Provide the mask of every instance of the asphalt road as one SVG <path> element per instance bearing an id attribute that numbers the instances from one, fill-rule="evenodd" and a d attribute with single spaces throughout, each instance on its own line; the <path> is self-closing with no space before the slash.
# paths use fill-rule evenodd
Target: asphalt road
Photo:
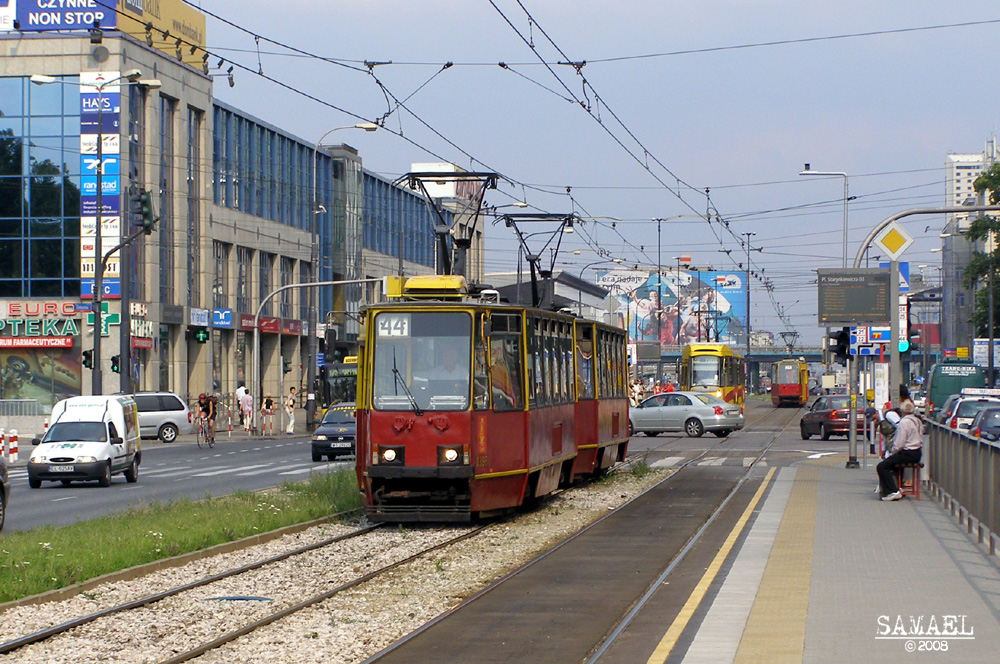
<path id="1" fill-rule="evenodd" d="M 284 481 L 306 479 L 310 473 L 353 466 L 353 457 L 333 463 L 311 461 L 310 439 L 302 434 L 284 437 L 249 439 L 241 431 L 230 436 L 223 432 L 218 435 L 216 447 L 199 449 L 192 436 L 184 436 L 169 445 L 147 440 L 142 441 L 142 458 L 138 482 L 129 485 L 122 474 L 114 476 L 111 488 L 101 488 L 94 482 L 74 483 L 66 487 L 57 482 L 44 482 L 40 489 L 29 489 L 24 461 L 32 454 L 30 442 L 20 448 L 20 462 L 10 469 L 12 490 L 5 526 L 0 538 L 6 533 L 25 530 L 42 525 L 66 525 L 153 501 L 166 502 L 177 498 L 200 499 L 208 495 L 223 495 L 239 490 L 256 490 L 278 485 Z"/>

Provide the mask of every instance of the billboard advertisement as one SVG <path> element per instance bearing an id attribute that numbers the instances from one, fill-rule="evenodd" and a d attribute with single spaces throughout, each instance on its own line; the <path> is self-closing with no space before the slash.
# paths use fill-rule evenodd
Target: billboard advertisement
<path id="1" fill-rule="evenodd" d="M 96 20 L 101 28 L 113 29 L 117 26 L 116 0 L 75 0 L 71 1 L 37 0 L 8 0 L 0 3 L 0 16 L 7 14 L 17 19 L 20 32 L 30 32 L 88 30 L 94 27 Z M 0 29 L 13 30 L 13 20 L 8 21 L 0 20 Z"/>
<path id="2" fill-rule="evenodd" d="M 120 77 L 119 72 L 81 72 L 80 77 L 81 88 L 79 113 L 80 117 L 81 227 L 80 260 L 81 270 L 81 297 L 87 299 L 93 298 L 95 285 L 95 266 L 98 262 L 96 240 L 97 217 L 101 216 L 101 256 L 119 244 L 121 236 L 120 205 L 121 198 L 120 135 L 121 109 L 121 86 L 114 81 Z M 102 277 L 102 298 L 121 298 L 118 254 L 111 256 Z M 100 182 L 100 210 L 98 210 L 98 165 L 101 169 Z M 98 159 L 98 141 L 100 145 L 100 159 Z"/>
<path id="3" fill-rule="evenodd" d="M 203 64 L 206 25 L 205 16 L 195 8 L 180 0 L 117 0 L 117 7 L 120 13 L 118 24 L 118 30 L 145 42 L 154 48 L 182 61 L 186 64 L 200 68 Z"/>
<path id="4" fill-rule="evenodd" d="M 746 286 L 742 272 L 668 269 L 658 274 L 654 271 L 617 270 L 599 273 L 597 285 L 606 288 L 618 301 L 619 323 L 628 330 L 630 341 L 658 341 L 663 345 L 682 345 L 698 341 L 737 344 L 745 343 L 746 317 Z"/>

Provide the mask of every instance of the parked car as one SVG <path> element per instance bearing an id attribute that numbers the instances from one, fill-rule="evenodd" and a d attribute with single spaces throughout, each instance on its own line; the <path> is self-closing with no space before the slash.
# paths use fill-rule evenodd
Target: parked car
<path id="1" fill-rule="evenodd" d="M 961 396 L 958 394 L 953 394 L 946 397 L 943 405 L 937 408 L 934 415 L 935 418 L 938 423 L 945 423 L 952 415 L 956 403 Z"/>
<path id="2" fill-rule="evenodd" d="M 913 401 L 915 408 L 915 412 L 919 415 L 924 415 L 926 411 L 927 398 L 926 391 L 921 389 L 922 390 L 912 390 L 910 393 L 911 400 Z"/>
<path id="3" fill-rule="evenodd" d="M 1000 403 L 996 407 L 992 406 L 986 407 L 982 409 L 977 413 L 969 427 L 969 435 L 993 442 L 1000 439 Z"/>
<path id="4" fill-rule="evenodd" d="M 354 403 L 340 403 L 329 407 L 324 414 L 322 420 L 313 433 L 311 442 L 312 456 L 312 461 L 317 462 L 322 460 L 325 455 L 331 461 L 340 456 L 354 455 L 356 451 L 356 407 Z"/>
<path id="5" fill-rule="evenodd" d="M 158 438 L 165 443 L 173 443 L 179 434 L 189 434 L 193 432 L 192 415 L 186 403 L 178 395 L 168 392 L 140 392 L 132 395 L 138 409 L 138 418 L 140 430 L 140 436 L 144 438 Z"/>
<path id="6" fill-rule="evenodd" d="M 725 437 L 733 431 L 741 429 L 745 426 L 745 418 L 738 405 L 726 402 L 713 395 L 696 392 L 674 392 L 653 395 L 629 410 L 629 426 L 630 436 L 641 431 L 648 436 L 655 436 L 662 432 L 684 432 L 691 437 L 699 437 L 708 431 L 719 437 Z"/>
<path id="7" fill-rule="evenodd" d="M 803 440 L 807 440 L 813 435 L 819 435 L 822 440 L 827 440 L 832 436 L 848 436 L 850 411 L 849 404 L 849 395 L 825 395 L 817 398 L 807 409 L 800 421 L 800 435 Z M 858 408 L 856 431 L 863 436 L 865 422 L 862 408 Z"/>
<path id="8" fill-rule="evenodd" d="M 0 454 L 0 531 L 2 531 L 4 525 L 7 508 L 9 503 L 10 491 L 10 487 L 8 471 L 5 455 Z"/>
<path id="9" fill-rule="evenodd" d="M 969 429 L 972 422 L 977 413 L 983 409 L 990 406 L 996 406 L 1000 407 L 1000 399 L 980 396 L 967 396 L 963 395 L 954 403 L 954 408 L 949 417 L 942 423 L 952 429 Z"/>

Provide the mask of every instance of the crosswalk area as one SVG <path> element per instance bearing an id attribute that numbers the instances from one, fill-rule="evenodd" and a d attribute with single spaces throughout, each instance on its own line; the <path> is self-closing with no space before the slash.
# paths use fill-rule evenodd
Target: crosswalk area
<path id="1" fill-rule="evenodd" d="M 744 457 L 708 456 L 695 461 L 692 465 L 701 466 L 737 466 L 748 467 L 756 461 L 759 466 L 766 467 L 767 463 L 766 457 L 757 461 L 757 457 L 749 456 Z M 692 456 L 668 456 L 649 463 L 650 467 L 660 469 L 666 469 L 675 468 L 685 464 L 695 457 Z"/>

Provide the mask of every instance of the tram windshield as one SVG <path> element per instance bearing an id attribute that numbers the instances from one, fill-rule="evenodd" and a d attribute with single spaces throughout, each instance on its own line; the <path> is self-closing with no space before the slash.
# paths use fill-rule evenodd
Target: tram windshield
<path id="1" fill-rule="evenodd" d="M 779 384 L 795 384 L 799 382 L 798 370 L 798 366 L 791 364 L 781 364 L 778 369 L 778 380 Z"/>
<path id="2" fill-rule="evenodd" d="M 376 410 L 391 411 L 417 411 L 466 410 L 469 405 L 471 385 L 470 359 L 471 355 L 472 317 L 466 312 L 450 312 L 386 311 L 376 315 L 374 323 L 374 348 L 373 405 Z"/>
<path id="3" fill-rule="evenodd" d="M 721 385 L 720 380 L 720 358 L 715 356 L 700 356 L 691 358 L 691 387 L 716 387 Z"/>

